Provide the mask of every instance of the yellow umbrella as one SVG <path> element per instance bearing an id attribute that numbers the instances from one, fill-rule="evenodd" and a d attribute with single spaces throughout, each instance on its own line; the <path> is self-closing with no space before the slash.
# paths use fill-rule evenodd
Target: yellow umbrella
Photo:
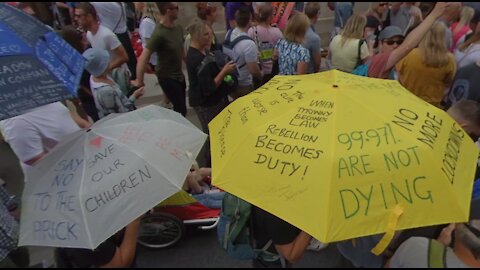
<path id="1" fill-rule="evenodd" d="M 315 74 L 294 76 L 277 76 L 261 88 L 229 105 L 209 124 L 211 141 L 213 184 L 293 224 L 323 242 L 330 242 L 386 232 L 391 236 L 396 229 L 404 229 L 453 222 L 464 222 L 468 220 L 473 180 L 478 152 L 474 143 L 458 124 L 443 111 L 416 97 L 395 81 L 361 77 L 334 70 Z"/>

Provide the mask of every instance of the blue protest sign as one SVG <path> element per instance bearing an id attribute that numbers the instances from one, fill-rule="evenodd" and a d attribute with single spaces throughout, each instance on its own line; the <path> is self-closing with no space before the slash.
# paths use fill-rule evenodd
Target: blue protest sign
<path id="1" fill-rule="evenodd" d="M 53 31 L 36 19 L 25 13 L 4 3 L 0 3 L 0 120 L 18 115 L 37 107 L 76 96 L 77 90 L 84 66 L 85 60 L 79 53 Z"/>

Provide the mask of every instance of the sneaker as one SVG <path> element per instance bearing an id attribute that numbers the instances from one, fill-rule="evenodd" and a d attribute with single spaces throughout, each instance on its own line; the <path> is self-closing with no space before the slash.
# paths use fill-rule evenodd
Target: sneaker
<path id="1" fill-rule="evenodd" d="M 327 243 L 323 243 L 314 238 L 313 237 L 310 241 L 310 242 L 306 249 L 308 250 L 315 251 L 319 251 L 324 249 L 329 246 L 328 245 Z"/>

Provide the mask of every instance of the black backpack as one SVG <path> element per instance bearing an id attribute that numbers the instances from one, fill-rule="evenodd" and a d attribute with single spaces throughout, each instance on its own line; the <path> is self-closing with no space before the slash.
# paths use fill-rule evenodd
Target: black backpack
<path id="1" fill-rule="evenodd" d="M 254 40 L 250 37 L 246 35 L 242 35 L 238 37 L 233 40 L 231 40 L 231 35 L 234 29 L 230 29 L 227 33 L 224 42 L 222 46 L 222 50 L 225 55 L 234 55 L 233 48 L 234 50 L 235 45 L 244 40 L 249 40 L 253 41 Z M 245 63 L 241 64 L 243 65 L 237 66 L 237 70 L 241 69 L 242 68 L 247 64 Z M 240 59 L 236 58 L 238 59 L 232 59 L 234 62 L 238 64 L 237 61 Z"/>
<path id="2" fill-rule="evenodd" d="M 220 50 L 216 50 L 208 53 L 202 61 L 200 65 L 197 69 L 197 76 L 200 78 L 204 78 L 207 76 L 215 75 L 216 76 L 231 59 Z M 220 86 L 220 90 L 230 93 L 238 88 L 238 73 L 234 71 L 233 73 L 226 75 L 221 85 Z M 207 97 L 213 94 L 216 90 L 213 84 L 211 87 L 201 87 L 202 91 L 202 96 Z"/>

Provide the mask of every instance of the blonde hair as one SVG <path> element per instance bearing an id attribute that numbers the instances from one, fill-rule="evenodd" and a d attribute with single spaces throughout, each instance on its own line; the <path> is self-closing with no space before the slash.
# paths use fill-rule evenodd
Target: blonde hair
<path id="1" fill-rule="evenodd" d="M 203 35 L 203 32 L 208 25 L 207 23 L 199 18 L 194 18 L 192 22 L 188 27 L 187 25 L 187 30 L 192 40 L 197 39 Z"/>
<path id="2" fill-rule="evenodd" d="M 152 19 L 153 21 L 157 22 L 158 18 L 159 20 L 160 12 L 157 5 L 153 2 L 144 2 L 144 6 L 142 14 L 144 14 L 141 16 L 145 17 L 146 16 Z"/>
<path id="3" fill-rule="evenodd" d="M 469 26 L 470 22 L 472 19 L 475 13 L 475 10 L 472 8 L 467 6 L 463 6 L 461 10 L 459 22 L 458 23 L 454 30 L 454 32 L 459 30 L 464 26 Z"/>
<path id="4" fill-rule="evenodd" d="M 420 43 L 419 48 L 423 59 L 423 63 L 427 66 L 437 68 L 445 66 L 449 63 L 450 59 L 450 54 L 448 49 L 446 45 L 445 38 L 446 28 L 443 23 L 436 22 L 426 34 Z"/>
<path id="5" fill-rule="evenodd" d="M 284 32 L 284 36 L 287 41 L 297 43 L 303 43 L 305 35 L 310 25 L 310 21 L 308 17 L 303 13 L 297 13 L 291 17 L 288 21 Z"/>
<path id="6" fill-rule="evenodd" d="M 475 10 L 471 7 L 467 6 L 463 6 L 461 12 L 460 17 L 459 24 L 468 25 L 474 16 L 475 14 Z"/>
<path id="7" fill-rule="evenodd" d="M 348 19 L 346 24 L 342 32 L 341 33 L 341 40 L 340 42 L 342 47 L 351 39 L 360 39 L 362 38 L 364 34 L 364 30 L 367 23 L 367 21 L 366 17 L 362 15 L 354 14 Z"/>

